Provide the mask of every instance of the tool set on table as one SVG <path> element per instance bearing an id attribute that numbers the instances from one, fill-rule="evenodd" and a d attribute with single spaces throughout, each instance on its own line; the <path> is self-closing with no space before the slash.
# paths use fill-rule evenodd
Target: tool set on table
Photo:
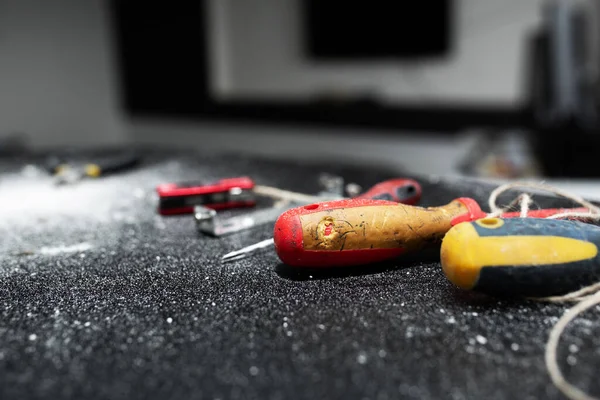
<path id="1" fill-rule="evenodd" d="M 561 317 L 551 330 L 545 352 L 545 364 L 552 381 L 561 392 L 572 399 L 589 399 L 593 398 L 568 382 L 562 374 L 557 359 L 559 339 L 566 326 L 582 312 L 600 304 L 600 227 L 587 223 L 600 220 L 600 208 L 575 196 L 566 196 L 583 204 L 584 208 L 529 210 L 529 195 L 524 195 L 520 212 L 494 212 L 488 216 L 473 199 L 459 198 L 444 206 L 424 208 L 399 204 L 382 200 L 357 199 L 316 203 L 288 210 L 279 217 L 275 224 L 274 241 L 278 256 L 286 264 L 298 267 L 338 267 L 366 264 L 387 260 L 433 245 L 441 245 L 441 263 L 443 271 L 450 282 L 463 289 L 470 289 L 494 295 L 524 297 L 556 302 L 579 302 Z M 499 187 L 490 197 L 490 205 L 494 206 L 492 200 Z M 554 189 L 555 194 L 564 194 Z"/>
<path id="2" fill-rule="evenodd" d="M 222 179 L 210 183 L 193 182 L 161 184 L 157 187 L 158 213 L 165 216 L 186 215 L 194 219 L 198 233 L 211 240 L 269 224 L 273 225 L 273 237 L 223 255 L 221 262 L 231 262 L 247 256 L 256 250 L 272 246 L 281 262 L 297 269 L 319 269 L 361 266 L 398 259 L 410 253 L 417 254 L 427 248 L 439 249 L 441 269 L 447 280 L 460 289 L 475 291 L 494 296 L 517 297 L 549 302 L 577 302 L 558 321 L 550 333 L 545 355 L 546 366 L 551 379 L 562 392 L 572 399 L 588 398 L 562 376 L 557 360 L 558 343 L 564 327 L 580 313 L 600 303 L 600 226 L 594 223 L 600 220 L 600 207 L 571 194 L 541 185 L 515 184 L 502 185 L 490 194 L 488 213 L 473 198 L 461 197 L 436 207 L 417 207 L 422 193 L 419 183 L 410 179 L 391 179 L 377 184 L 365 191 L 355 183 L 345 184 L 344 179 L 336 175 L 321 174 L 318 180 L 322 190 L 315 194 L 300 193 L 259 184 L 246 176 Z M 137 165 L 140 157 L 134 152 L 125 152 L 118 156 L 76 161 L 74 157 L 55 156 L 48 159 L 45 167 L 59 185 L 122 171 Z M 542 189 L 580 204 L 577 208 L 530 209 L 530 195 L 524 193 L 503 209 L 494 204 L 500 193 L 520 186 L 531 190 Z M 520 211 L 511 211 L 511 207 L 520 202 Z"/>
<path id="3" fill-rule="evenodd" d="M 446 277 L 458 287 L 500 295 L 546 296 L 563 294 L 600 280 L 600 259 L 597 248 L 600 243 L 600 227 L 584 222 L 591 218 L 593 205 L 586 203 L 586 207 L 504 211 L 490 218 L 473 198 L 458 198 L 443 206 L 423 208 L 415 205 L 420 200 L 421 188 L 415 180 L 395 179 L 382 182 L 352 199 L 344 198 L 343 178 L 323 174 L 319 180 L 324 190 L 314 196 L 256 184 L 248 177 L 231 178 L 205 184 L 196 183 L 160 185 L 157 189 L 159 196 L 159 212 L 164 215 L 192 213 L 199 233 L 212 237 L 219 237 L 274 222 L 273 237 L 224 255 L 222 261 L 234 261 L 258 249 L 274 245 L 276 253 L 285 264 L 295 267 L 324 268 L 364 265 L 398 258 L 405 254 L 417 252 L 426 247 L 441 246 L 441 264 Z M 273 199 L 272 206 L 224 218 L 216 211 L 227 209 L 256 206 L 258 195 Z M 570 220 L 547 219 L 568 215 Z"/>
<path id="4" fill-rule="evenodd" d="M 257 184 L 250 177 L 227 178 L 208 183 L 191 182 L 162 184 L 157 187 L 159 215 L 188 215 L 194 219 L 198 232 L 210 240 L 268 224 L 273 224 L 273 237 L 223 255 L 222 261 L 234 261 L 262 248 L 273 246 L 280 261 L 294 268 L 339 268 L 371 264 L 400 258 L 406 254 L 437 247 L 440 252 L 441 269 L 448 280 L 460 289 L 476 291 L 491 295 L 531 298 L 546 301 L 573 301 L 580 302 L 561 318 L 551 333 L 546 352 L 547 367 L 553 381 L 564 393 L 568 393 L 568 384 L 561 374 L 556 361 L 556 350 L 562 329 L 579 313 L 600 303 L 600 227 L 592 223 L 600 220 L 600 206 L 553 189 L 554 194 L 565 196 L 582 205 L 576 208 L 529 209 L 529 195 L 519 196 L 520 211 L 510 211 L 510 205 L 503 210 L 495 205 L 499 188 L 490 195 L 490 212 L 484 212 L 476 200 L 466 197 L 457 198 L 444 205 L 426 208 L 417 206 L 421 196 L 421 186 L 412 179 L 393 179 L 381 182 L 363 192 L 360 186 L 354 183 L 345 185 L 342 177 L 323 174 L 318 178 L 322 190 L 315 194 L 300 193 Z M 119 156 L 76 164 L 65 158 L 54 157 L 47 162 L 47 170 L 54 175 L 57 183 L 67 183 L 124 170 L 138 164 L 139 158 L 134 152 Z M 270 207 L 261 207 L 267 197 Z M 526 186 L 513 184 L 506 187 Z"/>
<path id="5" fill-rule="evenodd" d="M 325 189 L 316 195 L 309 195 L 267 186 L 256 185 L 250 178 L 244 177 L 225 179 L 206 184 L 195 183 L 191 184 L 164 184 L 157 187 L 159 198 L 159 214 L 167 215 L 193 213 L 199 233 L 216 237 L 234 233 L 257 226 L 274 222 L 285 211 L 304 205 L 331 200 L 343 199 L 343 178 L 332 176 L 322 176 L 321 182 Z M 393 179 L 377 184 L 367 191 L 355 197 L 355 199 L 370 199 L 383 198 L 406 204 L 415 204 L 420 199 L 421 189 L 418 183 L 409 179 Z M 219 217 L 217 210 L 256 206 L 256 196 L 270 197 L 274 202 L 271 207 L 259 209 L 239 215 L 226 218 Z"/>
<path id="6" fill-rule="evenodd" d="M 485 212 L 474 198 L 461 197 L 436 207 L 418 207 L 423 189 L 413 179 L 393 179 L 381 182 L 364 191 L 355 183 L 344 184 L 344 178 L 322 173 L 318 180 L 322 190 L 315 194 L 300 193 L 258 184 L 247 176 L 228 178 L 206 183 L 194 182 L 161 184 L 157 187 L 159 215 L 187 215 L 194 219 L 198 232 L 211 240 L 267 224 L 273 224 L 273 237 L 223 255 L 222 261 L 235 261 L 259 249 L 273 246 L 280 261 L 294 268 L 340 268 L 358 266 L 398 259 L 405 255 L 429 248 L 439 249 L 441 269 L 446 278 L 456 287 L 496 296 L 525 298 L 550 302 L 577 302 L 558 321 L 550 333 L 545 356 L 547 370 L 557 387 L 571 398 L 589 398 L 567 382 L 560 372 L 556 356 L 559 339 L 566 325 L 580 313 L 600 303 L 600 225 L 600 207 L 571 194 L 541 185 L 516 183 L 501 186 L 492 192 L 489 199 L 490 212 Z M 73 183 L 85 178 L 96 178 L 128 169 L 140 163 L 140 156 L 132 150 L 115 155 L 81 159 L 69 154 L 49 156 L 44 166 L 58 184 Z M 530 209 L 530 196 L 524 193 L 503 209 L 495 204 L 498 194 L 516 187 L 545 190 L 580 204 L 577 208 Z M 520 211 L 509 211 L 515 203 L 520 203 Z M 270 206 L 263 208 L 264 198 L 268 198 Z"/>

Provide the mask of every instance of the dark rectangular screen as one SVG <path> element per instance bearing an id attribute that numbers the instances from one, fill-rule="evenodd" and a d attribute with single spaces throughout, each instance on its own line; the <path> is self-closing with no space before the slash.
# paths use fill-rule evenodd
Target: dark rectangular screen
<path id="1" fill-rule="evenodd" d="M 306 55 L 312 59 L 342 59 L 411 58 L 429 56 L 444 56 L 449 52 L 451 44 L 451 28 L 452 0 L 408 1 L 389 1 L 375 0 L 367 2 L 352 2 L 340 0 L 303 0 L 304 46 Z"/>

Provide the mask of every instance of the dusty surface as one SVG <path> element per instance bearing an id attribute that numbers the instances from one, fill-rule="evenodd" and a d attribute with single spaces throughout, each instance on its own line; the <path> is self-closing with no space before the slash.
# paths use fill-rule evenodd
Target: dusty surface
<path id="1" fill-rule="evenodd" d="M 127 174 L 55 189 L 44 175 L 15 161 L 1 163 L 0 206 L 0 398 L 217 399 L 257 398 L 432 399 L 555 399 L 562 398 L 550 382 L 543 365 L 543 350 L 548 331 L 566 306 L 495 299 L 458 290 L 447 282 L 434 254 L 383 265 L 330 273 L 295 270 L 281 265 L 272 249 L 264 249 L 248 257 L 225 265 L 219 262 L 220 255 L 271 236 L 268 226 L 220 239 L 199 238 L 191 216 L 161 218 L 155 212 L 154 188 L 159 182 L 252 175 L 259 183 L 312 193 L 318 190 L 315 172 L 343 173 L 346 178 L 367 186 L 400 173 L 307 166 L 186 154 L 148 153 L 143 166 Z M 600 328 L 597 308 L 576 320 L 563 337 L 558 358 L 566 375 L 579 386 L 599 396 Z M 446 204 L 458 196 L 471 196 L 482 202 L 489 188 L 423 180 L 423 206 Z"/>

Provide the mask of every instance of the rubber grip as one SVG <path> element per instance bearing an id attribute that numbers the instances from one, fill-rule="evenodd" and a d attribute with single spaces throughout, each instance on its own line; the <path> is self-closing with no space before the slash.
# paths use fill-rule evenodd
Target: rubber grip
<path id="1" fill-rule="evenodd" d="M 455 226 L 446 235 L 441 246 L 441 261 L 443 270 L 448 279 L 458 287 L 494 295 L 535 297 L 559 295 L 574 291 L 591 284 L 600 281 L 600 258 L 598 254 L 598 246 L 600 242 L 600 227 L 576 221 L 523 218 L 504 219 L 494 218 L 487 218 L 472 222 L 463 223 Z"/>

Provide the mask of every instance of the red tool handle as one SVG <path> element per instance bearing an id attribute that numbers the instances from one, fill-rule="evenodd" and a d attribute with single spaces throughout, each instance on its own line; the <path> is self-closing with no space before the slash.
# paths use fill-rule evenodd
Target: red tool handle
<path id="1" fill-rule="evenodd" d="M 284 263 L 294 266 L 317 267 L 352 266 L 378 262 L 397 257 L 407 252 L 418 250 L 428 245 L 439 245 L 443 237 L 453 224 L 484 218 L 487 214 L 483 212 L 475 200 L 468 198 L 459 198 L 444 206 L 425 208 L 401 204 L 383 200 L 360 199 L 344 200 L 318 203 L 292 209 L 282 214 L 276 222 L 274 232 L 274 243 L 278 255 Z M 587 209 L 548 209 L 530 211 L 529 217 L 546 217 L 561 212 Z M 504 218 L 519 217 L 519 212 L 503 214 Z"/>
<path id="2" fill-rule="evenodd" d="M 393 179 L 384 181 L 373 186 L 366 192 L 354 198 L 357 199 L 362 199 L 385 200 L 412 205 L 416 204 L 420 200 L 422 191 L 421 187 L 418 182 L 411 179 Z"/>
<path id="3" fill-rule="evenodd" d="M 545 209 L 531 210 L 527 212 L 527 217 L 532 218 L 547 218 L 556 215 L 566 213 L 588 213 L 590 210 L 586 208 L 553 208 L 549 209 Z M 484 218 L 488 215 L 482 211 L 479 213 L 470 215 L 466 214 L 457 216 L 452 220 L 451 225 L 454 226 L 463 222 L 471 222 L 483 218 Z M 522 214 L 519 212 L 508 212 L 500 215 L 500 218 L 518 218 Z M 574 220 L 578 220 L 585 221 L 585 217 L 575 217 Z"/>
<path id="4" fill-rule="evenodd" d="M 382 200 L 356 199 L 318 203 L 292 209 L 282 214 L 276 222 L 274 232 L 274 242 L 277 253 L 282 261 L 289 265 L 313 267 L 348 266 L 372 263 L 394 258 L 408 251 L 417 250 L 428 244 L 439 244 L 443 236 L 451 227 L 452 218 L 464 214 L 474 216 L 482 212 L 474 199 L 462 198 L 440 207 L 423 208 Z"/>

